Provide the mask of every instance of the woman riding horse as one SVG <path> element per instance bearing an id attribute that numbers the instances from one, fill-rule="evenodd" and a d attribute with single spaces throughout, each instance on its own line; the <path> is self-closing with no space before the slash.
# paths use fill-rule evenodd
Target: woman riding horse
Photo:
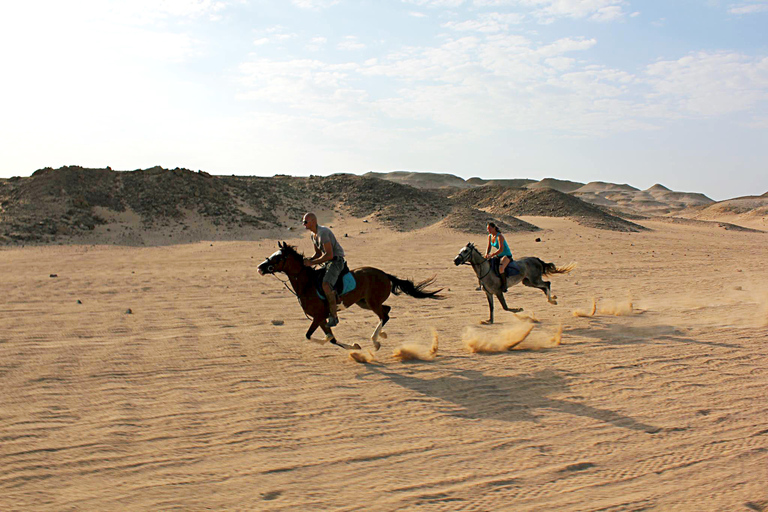
<path id="1" fill-rule="evenodd" d="M 486 260 L 495 257 L 500 257 L 499 271 L 502 285 L 502 289 L 505 293 L 508 289 L 507 284 L 506 268 L 512 260 L 512 254 L 506 240 L 499 229 L 494 222 L 487 222 L 488 239 L 488 243 L 485 254 Z M 492 254 L 491 251 L 492 248 L 496 250 Z"/>

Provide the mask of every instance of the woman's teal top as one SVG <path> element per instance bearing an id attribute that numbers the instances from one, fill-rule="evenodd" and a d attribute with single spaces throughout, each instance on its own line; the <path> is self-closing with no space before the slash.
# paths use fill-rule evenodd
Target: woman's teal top
<path id="1" fill-rule="evenodd" d="M 496 256 L 500 258 L 507 256 L 512 260 L 512 254 L 510 249 L 505 239 L 504 238 L 503 248 L 502 252 Z M 488 236 L 491 237 L 491 246 L 497 250 L 499 249 L 499 241 L 498 236 L 494 238 L 490 235 Z"/>

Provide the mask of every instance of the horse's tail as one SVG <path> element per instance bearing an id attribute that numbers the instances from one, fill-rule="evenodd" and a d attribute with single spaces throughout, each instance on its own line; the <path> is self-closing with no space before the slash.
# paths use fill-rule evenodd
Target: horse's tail
<path id="1" fill-rule="evenodd" d="M 386 273 L 392 284 L 392 294 L 399 295 L 401 291 L 415 298 L 423 298 L 442 299 L 446 298 L 438 293 L 443 290 L 441 289 L 430 291 L 424 289 L 434 283 L 436 276 L 433 277 L 420 282 L 415 285 L 413 281 L 405 279 L 400 279 L 395 276 Z"/>
<path id="2" fill-rule="evenodd" d="M 575 262 L 571 262 L 566 265 L 562 267 L 558 267 L 553 263 L 547 263 L 540 259 L 539 260 L 543 267 L 543 275 L 560 274 L 567 273 L 571 271 L 575 268 L 577 264 Z"/>

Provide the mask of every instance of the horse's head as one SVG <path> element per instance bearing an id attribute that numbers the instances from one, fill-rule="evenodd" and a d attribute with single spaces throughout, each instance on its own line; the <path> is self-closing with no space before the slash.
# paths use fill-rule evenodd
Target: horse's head
<path id="1" fill-rule="evenodd" d="M 303 256 L 296 251 L 296 249 L 284 242 L 278 242 L 279 250 L 274 253 L 267 258 L 257 268 L 260 275 L 273 274 L 276 272 L 286 272 L 286 266 L 293 260 L 298 260 L 303 262 Z"/>
<path id="2" fill-rule="evenodd" d="M 454 264 L 457 266 L 463 264 L 471 260 L 472 253 L 475 249 L 474 244 L 470 242 L 464 247 L 462 249 L 454 259 Z"/>

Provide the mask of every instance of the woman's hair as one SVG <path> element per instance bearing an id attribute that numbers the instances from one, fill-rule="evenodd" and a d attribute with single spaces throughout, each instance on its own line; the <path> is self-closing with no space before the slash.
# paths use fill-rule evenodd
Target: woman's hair
<path id="1" fill-rule="evenodd" d="M 487 226 L 494 228 L 497 234 L 501 234 L 501 230 L 498 228 L 494 222 L 489 222 L 488 221 Z"/>

